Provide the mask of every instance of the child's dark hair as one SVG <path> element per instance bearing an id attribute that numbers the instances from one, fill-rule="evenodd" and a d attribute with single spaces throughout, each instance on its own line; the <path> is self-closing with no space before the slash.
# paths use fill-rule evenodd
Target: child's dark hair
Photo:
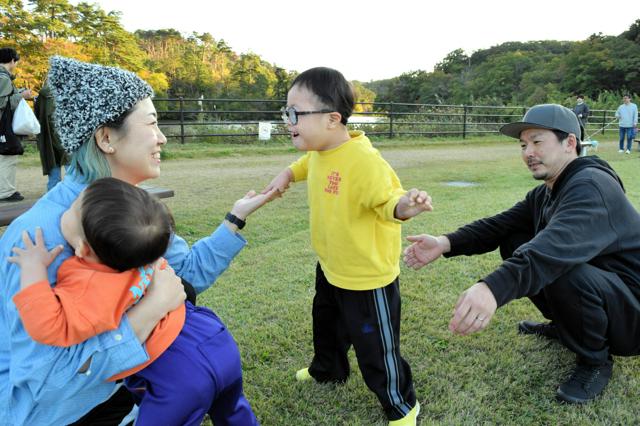
<path id="1" fill-rule="evenodd" d="M 297 76 L 292 83 L 291 87 L 298 85 L 305 87 L 318 97 L 325 106 L 341 114 L 342 118 L 341 123 L 346 125 L 348 120 L 352 113 L 355 105 L 355 98 L 352 86 L 339 71 L 330 68 L 322 67 L 316 67 L 305 71 Z"/>
<path id="2" fill-rule="evenodd" d="M 174 228 L 173 218 L 166 206 L 156 198 L 143 189 L 137 187 L 115 178 L 107 177 L 95 181 L 87 187 L 83 194 L 81 209 L 82 226 L 88 243 L 102 263 L 120 272 L 152 263 L 164 254 L 169 244 Z"/>

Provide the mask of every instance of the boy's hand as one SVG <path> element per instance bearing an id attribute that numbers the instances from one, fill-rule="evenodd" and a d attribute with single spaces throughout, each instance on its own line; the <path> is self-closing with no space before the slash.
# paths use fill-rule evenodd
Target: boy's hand
<path id="1" fill-rule="evenodd" d="M 27 231 L 23 231 L 22 236 L 24 249 L 14 246 L 12 250 L 15 255 L 7 259 L 10 263 L 18 264 L 21 268 L 21 289 L 40 281 L 47 279 L 47 268 L 52 262 L 63 250 L 63 246 L 59 245 L 48 251 L 44 243 L 43 234 L 41 228 L 37 227 L 35 231 L 35 244 L 31 239 Z"/>
<path id="2" fill-rule="evenodd" d="M 281 172 L 265 187 L 261 193 L 265 194 L 269 192 L 275 188 L 279 192 L 278 196 L 280 196 L 288 189 L 290 184 L 293 179 L 293 175 L 290 169 L 287 167 Z"/>
<path id="3" fill-rule="evenodd" d="M 413 188 L 405 193 L 400 199 L 395 207 L 394 216 L 398 219 L 405 220 L 415 216 L 425 211 L 432 211 L 433 209 L 431 197 L 424 191 Z"/>
<path id="4" fill-rule="evenodd" d="M 45 268 L 50 265 L 57 255 L 61 253 L 63 249 L 63 245 L 59 245 L 48 251 L 44 243 L 43 234 L 41 228 L 37 227 L 35 231 L 35 244 L 31 239 L 27 231 L 23 231 L 22 237 L 25 248 L 13 247 L 12 251 L 14 252 L 15 256 L 9 257 L 7 260 L 12 263 L 18 264 L 23 268 L 36 267 L 41 264 Z"/>

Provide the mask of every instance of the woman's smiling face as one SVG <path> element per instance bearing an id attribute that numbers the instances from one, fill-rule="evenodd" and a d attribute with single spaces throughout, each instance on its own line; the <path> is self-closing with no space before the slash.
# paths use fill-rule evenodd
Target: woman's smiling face
<path id="1" fill-rule="evenodd" d="M 158 127 L 157 113 L 150 98 L 145 98 L 135 105 L 132 112 L 127 116 L 121 129 L 117 130 L 110 129 L 109 138 L 109 146 L 106 157 L 111 170 L 112 176 L 135 185 L 149 179 L 157 178 L 160 174 L 160 167 L 162 146 L 167 143 L 167 139 Z"/>

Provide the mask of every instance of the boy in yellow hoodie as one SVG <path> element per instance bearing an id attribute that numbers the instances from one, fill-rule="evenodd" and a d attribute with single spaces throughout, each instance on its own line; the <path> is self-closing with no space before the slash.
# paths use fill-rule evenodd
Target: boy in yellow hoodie
<path id="1" fill-rule="evenodd" d="M 312 68 L 299 75 L 294 81 L 289 91 L 283 117 L 296 148 L 307 153 L 276 176 L 263 192 L 276 188 L 284 193 L 291 182 L 307 181 L 312 245 L 319 258 L 316 270 L 316 292 L 312 307 L 314 357 L 309 367 L 296 372 L 296 380 L 314 379 L 319 382 L 344 382 L 349 374 L 347 351 L 353 345 L 364 380 L 380 401 L 391 426 L 415 425 L 419 409 L 414 391 L 409 364 L 401 357 L 399 346 L 400 323 L 399 260 L 401 249 L 401 222 L 423 212 L 432 210 L 431 199 L 426 192 L 415 189 L 405 191 L 394 171 L 361 131 L 348 131 L 346 125 L 355 105 L 352 87 L 340 72 L 327 68 Z"/>

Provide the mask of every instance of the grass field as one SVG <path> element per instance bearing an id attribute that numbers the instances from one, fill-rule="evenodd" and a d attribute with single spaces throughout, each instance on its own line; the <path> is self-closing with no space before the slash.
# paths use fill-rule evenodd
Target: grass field
<path id="1" fill-rule="evenodd" d="M 639 424 L 640 358 L 616 358 L 612 381 L 601 398 L 583 407 L 560 405 L 554 401 L 555 390 L 573 366 L 573 356 L 558 344 L 515 333 L 518 319 L 542 319 L 528 300 L 517 300 L 500 309 L 485 332 L 467 337 L 454 336 L 446 329 L 457 295 L 500 264 L 497 252 L 482 256 L 443 259 L 418 272 L 402 267 L 400 280 L 403 300 L 401 349 L 412 368 L 417 395 L 422 407 L 419 424 L 554 424 L 571 425 L 594 424 Z M 213 287 L 199 297 L 199 303 L 213 308 L 227 324 L 237 340 L 242 353 L 246 393 L 262 425 L 385 425 L 383 414 L 373 394 L 366 388 L 351 351 L 352 376 L 344 386 L 294 382 L 295 370 L 307 366 L 312 357 L 311 318 L 315 256 L 310 247 L 305 184 L 294 185 L 284 198 L 273 202 L 251 216 L 243 234 L 250 243 Z M 403 226 L 403 235 L 449 232 L 472 220 L 507 209 L 536 184 L 520 160 L 518 144 L 489 138 L 465 143 L 413 140 L 380 142 L 380 150 L 399 175 L 405 188 L 417 187 L 428 191 L 433 198 L 435 210 L 417 217 Z M 168 146 L 162 176 L 151 184 L 173 188 L 177 196 L 166 201 L 176 217 L 178 233 L 193 243 L 213 230 L 234 201 L 251 188 L 259 190 L 298 155 L 284 143 L 273 148 L 262 145 L 216 147 Z M 623 178 L 631 201 L 640 208 L 640 159 L 637 151 L 629 155 L 618 154 L 614 142 L 601 142 L 598 154 L 610 163 Z M 36 157 L 30 153 L 18 167 L 18 189 L 29 198 L 37 198 L 45 184 Z M 467 188 L 446 186 L 448 181 L 470 181 L 479 185 Z"/>

